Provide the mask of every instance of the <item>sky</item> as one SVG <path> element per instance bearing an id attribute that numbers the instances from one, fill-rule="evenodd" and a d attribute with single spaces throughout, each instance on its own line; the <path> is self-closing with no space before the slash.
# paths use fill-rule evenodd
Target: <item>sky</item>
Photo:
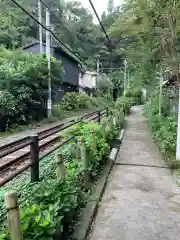
<path id="1" fill-rule="evenodd" d="M 92 0 L 93 3 L 97 11 L 99 16 L 101 16 L 101 15 L 103 12 L 104 11 L 107 9 L 108 0 Z M 80 0 L 78 1 L 82 2 L 83 6 L 91 10 L 91 6 L 90 5 L 89 0 Z M 116 6 L 120 5 L 125 1 L 123 0 L 114 0 L 114 5 Z"/>

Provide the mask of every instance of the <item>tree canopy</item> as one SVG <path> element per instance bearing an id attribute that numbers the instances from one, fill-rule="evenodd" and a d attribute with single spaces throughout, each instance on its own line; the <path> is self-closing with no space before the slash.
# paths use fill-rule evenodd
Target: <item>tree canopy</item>
<path id="1" fill-rule="evenodd" d="M 179 1 L 175 0 L 160 0 L 156 1 L 150 0 L 127 0 L 124 5 L 119 14 L 119 16 L 115 23 L 109 28 L 109 33 L 111 37 L 117 44 L 117 51 L 119 51 L 127 57 L 131 70 L 135 72 L 136 77 L 135 79 L 141 84 L 149 84 L 152 80 L 152 76 L 157 70 L 169 68 L 171 69 L 174 75 L 178 77 L 179 42 L 179 32 L 180 30 L 179 25 L 180 17 L 179 13 L 180 5 Z"/>
<path id="2" fill-rule="evenodd" d="M 51 8 L 51 22 L 55 33 L 61 40 L 64 43 L 68 46 L 86 62 L 92 65 L 95 70 L 97 59 L 99 59 L 103 66 L 107 68 L 111 66 L 111 60 L 114 64 L 118 65 L 116 56 L 113 56 L 110 60 L 111 52 L 107 40 L 102 32 L 100 26 L 94 23 L 92 14 L 88 9 L 84 8 L 80 2 L 76 1 L 72 1 L 46 0 L 45 3 Z M 0 3 L 0 19 L 1 29 L 0 44 L 5 45 L 8 49 L 17 48 L 31 42 L 34 39 L 38 39 L 38 25 L 10 0 L 2 0 Z M 107 10 L 102 17 L 102 22 L 107 30 L 118 18 L 119 9 L 114 7 L 113 1 L 110 0 L 108 6 Z M 28 1 L 22 0 L 18 1 L 31 13 L 37 18 L 37 0 L 32 0 Z M 42 5 L 43 11 L 43 24 L 45 24 L 45 6 Z M 45 41 L 45 31 L 43 31 L 43 38 Z M 57 42 L 53 39 L 53 43 Z"/>
<path id="3" fill-rule="evenodd" d="M 122 82 L 122 76 L 122 72 L 118 72 L 118 68 L 122 70 L 124 58 L 128 58 L 128 67 L 134 84 L 146 85 L 152 82 L 152 77 L 157 70 L 169 68 L 172 70 L 174 75 L 178 77 L 178 64 L 180 45 L 179 47 L 180 19 L 179 13 L 180 7 L 180 3 L 176 0 L 160 0 L 156 1 L 152 0 L 126 0 L 123 6 L 114 7 L 114 0 L 109 0 L 107 10 L 102 13 L 101 20 L 103 25 L 110 37 L 112 45 L 109 44 L 99 24 L 94 23 L 93 16 L 91 12 L 87 9 L 78 1 L 43 0 L 51 9 L 51 22 L 54 28 L 55 34 L 68 46 L 87 63 L 92 66 L 92 70 L 96 70 L 96 65 L 98 58 L 100 61 L 100 68 L 104 68 L 104 72 L 110 74 L 114 80 L 114 85 L 117 85 L 117 78 L 121 78 L 118 82 Z M 1 26 L 0 39 L 0 43 L 9 49 L 17 48 L 38 38 L 38 25 L 9 0 L 2 0 L 0 3 L 0 22 Z M 28 1 L 28 5 L 25 0 L 18 0 L 31 13 L 37 17 L 37 0 L 32 0 Z M 45 6 L 43 6 L 43 22 L 45 25 Z M 43 38 L 45 41 L 45 31 L 43 31 Z M 112 75 L 111 68 L 115 68 Z M 58 43 L 53 39 L 53 43 Z"/>

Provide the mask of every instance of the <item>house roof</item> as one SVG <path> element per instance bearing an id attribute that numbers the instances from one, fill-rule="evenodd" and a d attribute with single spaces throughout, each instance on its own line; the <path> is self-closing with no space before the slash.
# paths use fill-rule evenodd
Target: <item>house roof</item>
<path id="1" fill-rule="evenodd" d="M 60 46 L 52 45 L 51 48 L 55 48 L 53 49 L 57 52 L 61 51 L 59 52 L 61 52 L 69 57 L 70 59 L 78 64 L 79 64 L 80 67 L 84 70 L 85 70 L 85 68 L 84 64 L 80 61 L 79 60 L 78 58 L 71 53 L 66 50 L 65 47 L 61 46 L 60 48 Z M 28 44 L 23 46 L 22 49 L 25 50 L 34 46 L 40 43 L 39 42 L 39 41 L 36 40 Z M 43 46 L 47 46 L 46 45 L 43 41 Z"/>

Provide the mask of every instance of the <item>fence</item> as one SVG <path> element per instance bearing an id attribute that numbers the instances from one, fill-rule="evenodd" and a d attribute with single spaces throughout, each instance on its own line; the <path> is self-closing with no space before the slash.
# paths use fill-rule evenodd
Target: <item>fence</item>
<path id="1" fill-rule="evenodd" d="M 2 171 L 6 171 L 6 169 L 10 167 L 14 164 L 25 161 L 28 158 L 30 158 L 30 162 L 20 169 L 16 171 L 15 170 L 12 174 L 0 181 L 0 187 L 7 183 L 17 176 L 25 171 L 29 168 L 31 168 L 31 182 L 35 182 L 39 180 L 39 161 L 41 161 L 44 157 L 48 155 L 71 140 L 71 139 L 64 141 L 60 141 L 60 137 L 55 135 L 52 139 L 53 135 L 74 125 L 81 122 L 82 120 L 86 120 L 88 119 L 93 120 L 97 119 L 97 120 L 100 124 L 101 118 L 105 116 L 106 111 L 104 109 L 102 110 L 93 112 L 89 114 L 87 114 L 78 120 L 71 120 L 66 123 L 59 124 L 43 131 L 36 135 L 27 137 L 1 147 L 0 148 L 1 153 L 0 154 L 0 159 L 16 152 L 29 146 L 31 150 L 27 152 L 21 156 L 12 160 L 7 162 L 7 163 L 0 166 L 0 170 Z M 41 150 L 45 148 L 54 143 L 58 143 L 59 142 L 60 143 L 55 145 L 57 146 L 51 148 L 51 150 L 41 156 L 39 154 Z M 40 145 L 40 141 L 47 139 L 50 137 L 50 140 L 47 140 Z"/>
<path id="2" fill-rule="evenodd" d="M 6 210 L 8 211 L 3 215 L 6 216 L 7 214 L 8 225 L 10 236 L 12 240 L 19 240 L 23 239 L 23 237 L 20 220 L 19 207 L 18 200 L 18 196 L 16 192 L 12 191 L 13 192 L 7 192 L 4 197 Z M 39 163 L 41 159 L 39 157 L 39 153 L 38 136 L 34 135 L 29 138 L 30 149 L 30 153 L 31 161 L 26 167 L 21 170 L 19 174 L 23 172 L 26 169 L 30 168 L 31 176 L 31 182 L 39 182 Z M 79 143 L 77 143 L 77 153 L 80 157 L 81 161 L 83 164 L 83 168 L 84 188 L 88 190 L 90 182 L 89 175 L 89 161 L 87 157 L 87 151 L 85 143 L 85 139 L 81 136 Z M 57 153 L 54 165 L 54 170 L 56 175 L 57 181 L 61 180 L 66 182 L 66 172 L 64 164 L 66 160 L 65 160 L 63 154 Z M 94 129 L 91 129 L 89 133 L 92 140 L 92 148 L 96 153 L 97 149 L 97 144 Z M 99 123 L 104 116 L 108 116 L 108 109 L 106 112 L 105 110 L 96 112 L 96 116 L 91 115 L 91 119 L 96 117 Z M 75 136 L 73 136 L 61 143 L 55 148 L 45 155 L 48 155 L 57 149 L 63 146 L 72 140 L 74 140 Z M 115 128 L 119 126 L 120 123 L 119 118 L 113 117 L 113 124 Z M 103 133 L 105 137 L 105 131 L 104 126 L 100 126 L 100 129 L 103 129 Z M 73 125 L 78 123 L 81 121 L 77 121 Z M 44 184 L 45 182 L 41 183 Z M 11 178 L 12 180 L 12 175 Z"/>

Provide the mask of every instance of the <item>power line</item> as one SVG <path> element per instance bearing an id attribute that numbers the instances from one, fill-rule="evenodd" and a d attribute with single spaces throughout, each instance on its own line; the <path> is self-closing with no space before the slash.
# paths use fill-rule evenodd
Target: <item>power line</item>
<path id="1" fill-rule="evenodd" d="M 107 39 L 111 46 L 112 45 L 113 45 L 104 27 L 99 17 L 94 5 L 91 0 L 89 0 L 91 6 L 96 16 L 103 31 Z"/>
<path id="2" fill-rule="evenodd" d="M 79 60 L 81 64 L 83 63 L 89 67 L 91 68 L 91 66 L 86 63 L 84 63 L 84 61 L 76 54 L 68 47 L 53 33 L 53 31 L 48 28 L 41 23 L 28 11 L 20 4 L 15 0 L 12 0 L 13 3 L 17 6 L 24 12 L 32 19 L 41 26 L 43 26 L 41 27 L 47 31 L 49 31 L 56 40 L 71 53 Z"/>
<path id="3" fill-rule="evenodd" d="M 59 17 L 52 11 L 51 12 L 51 8 L 42 0 L 40 0 L 45 7 L 48 8 L 48 9 L 55 18 L 57 18 L 61 25 L 70 33 L 71 33 L 69 29 L 65 26 Z"/>
<path id="4" fill-rule="evenodd" d="M 40 0 L 45 7 L 48 8 L 48 9 L 54 17 L 58 20 L 61 25 L 62 26 L 63 26 L 66 31 L 72 35 L 72 33 L 65 25 L 59 17 L 52 11 L 50 7 L 48 7 L 48 5 L 42 0 Z M 84 49 L 86 49 L 84 45 L 79 38 L 77 34 L 76 37 L 79 41 L 78 41 Z"/>

